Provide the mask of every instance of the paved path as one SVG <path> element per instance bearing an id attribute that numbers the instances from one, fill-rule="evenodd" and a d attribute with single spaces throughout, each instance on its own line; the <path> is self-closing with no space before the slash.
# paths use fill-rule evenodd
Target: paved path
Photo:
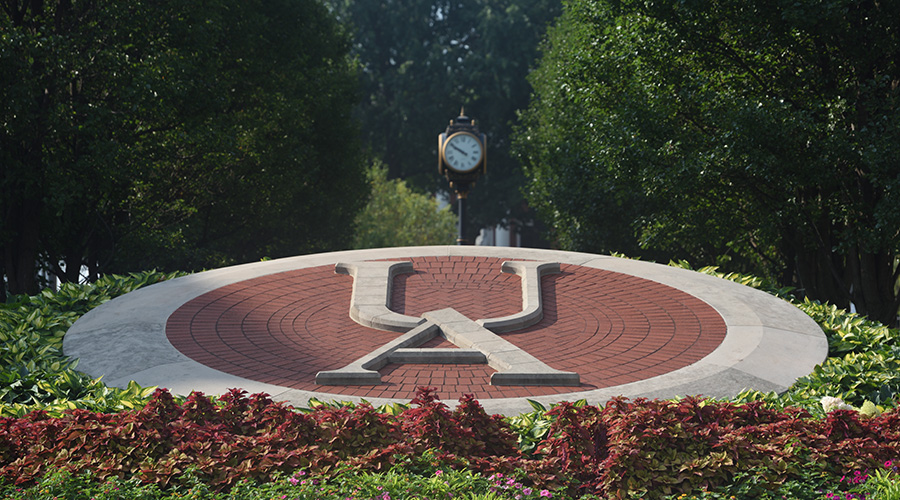
<path id="1" fill-rule="evenodd" d="M 614 396 L 659 397 L 694 394 L 727 398 L 745 388 L 782 391 L 826 357 L 827 341 L 814 322 L 793 306 L 756 290 L 694 272 L 644 262 L 580 253 L 497 247 L 418 247 L 318 254 L 214 270 L 155 285 L 114 300 L 88 313 L 71 328 L 64 341 L 65 354 L 80 359 L 79 369 L 119 387 L 133 380 L 143 385 L 159 385 L 183 394 L 195 389 L 215 395 L 235 386 L 303 406 L 311 398 L 380 402 L 409 400 L 418 386 L 438 387 L 438 395 L 450 405 L 464 393 L 474 394 L 489 411 L 510 414 L 531 410 L 525 397 L 545 403 L 585 398 L 599 404 Z M 339 369 L 396 339 L 400 333 L 378 330 L 355 322 L 349 313 L 354 277 L 334 272 L 336 263 L 399 260 L 411 262 L 413 270 L 390 279 L 390 311 L 413 318 L 448 306 L 471 320 L 512 316 L 523 309 L 523 282 L 519 275 L 500 272 L 505 260 L 559 262 L 559 272 L 539 278 L 543 318 L 535 324 L 498 335 L 555 370 L 578 373 L 579 386 L 502 386 L 489 384 L 495 369 L 487 364 L 453 364 L 391 363 L 380 369 L 381 385 L 317 385 L 317 372 Z M 459 349 L 439 335 L 419 348 Z"/>

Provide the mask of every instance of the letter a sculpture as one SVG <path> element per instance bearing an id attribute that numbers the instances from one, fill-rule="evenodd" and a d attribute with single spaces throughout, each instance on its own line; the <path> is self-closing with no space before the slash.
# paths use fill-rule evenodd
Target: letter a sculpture
<path id="1" fill-rule="evenodd" d="M 523 310 L 519 313 L 501 318 L 472 320 L 450 307 L 424 313 L 420 318 L 397 313 L 389 309 L 392 282 L 395 275 L 413 272 L 412 263 L 407 261 L 375 261 L 336 264 L 335 273 L 351 275 L 354 279 L 350 307 L 350 317 L 359 324 L 372 328 L 404 333 L 392 341 L 340 369 L 317 372 L 316 383 L 322 385 L 376 385 L 381 383 L 379 369 L 390 363 L 449 363 L 464 364 L 485 363 L 496 370 L 489 381 L 493 385 L 516 386 L 579 386 L 579 374 L 554 369 L 498 335 L 537 324 L 543 317 L 540 288 L 541 275 L 561 272 L 559 264 L 528 261 L 507 261 L 502 264 L 501 272 L 518 274 L 521 278 Z M 457 349 L 417 348 L 438 334 L 460 348 Z"/>

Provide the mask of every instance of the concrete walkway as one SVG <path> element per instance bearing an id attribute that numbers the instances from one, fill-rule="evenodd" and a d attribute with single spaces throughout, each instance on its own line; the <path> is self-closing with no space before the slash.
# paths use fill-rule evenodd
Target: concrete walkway
<path id="1" fill-rule="evenodd" d="M 591 254 L 516 248 L 456 246 L 380 249 L 317 254 L 242 265 L 195 274 L 135 291 L 90 311 L 71 327 L 64 340 L 65 355 L 80 359 L 79 370 L 122 388 L 132 379 L 144 386 L 161 386 L 183 395 L 195 390 L 218 395 L 233 387 L 267 393 L 277 400 L 305 407 L 309 399 L 407 403 L 419 386 L 437 387 L 439 396 L 451 407 L 463 393 L 473 393 L 490 413 L 516 414 L 532 410 L 527 398 L 545 404 L 584 398 L 595 405 L 616 396 L 660 398 L 688 395 L 731 397 L 746 388 L 781 392 L 827 357 L 827 339 L 814 322 L 798 309 L 767 294 L 728 281 L 663 265 Z"/>

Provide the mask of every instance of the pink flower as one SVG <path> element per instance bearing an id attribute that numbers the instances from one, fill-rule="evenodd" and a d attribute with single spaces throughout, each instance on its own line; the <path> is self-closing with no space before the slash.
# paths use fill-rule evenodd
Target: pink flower
<path id="1" fill-rule="evenodd" d="M 436 472 L 435 470 L 435 475 L 438 476 L 442 475 L 443 473 L 443 471 L 441 470 L 437 470 Z"/>
<path id="2" fill-rule="evenodd" d="M 552 497 L 552 493 L 545 489 L 546 490 L 541 490 L 540 495 L 540 497 Z"/>

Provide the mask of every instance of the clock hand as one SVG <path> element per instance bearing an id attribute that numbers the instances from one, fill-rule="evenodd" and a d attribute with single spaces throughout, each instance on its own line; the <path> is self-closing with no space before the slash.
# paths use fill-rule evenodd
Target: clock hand
<path id="1" fill-rule="evenodd" d="M 455 145 L 456 144 L 451 143 L 450 146 L 451 147 L 455 149 L 465 156 L 468 157 L 468 154 L 462 149 Z"/>

